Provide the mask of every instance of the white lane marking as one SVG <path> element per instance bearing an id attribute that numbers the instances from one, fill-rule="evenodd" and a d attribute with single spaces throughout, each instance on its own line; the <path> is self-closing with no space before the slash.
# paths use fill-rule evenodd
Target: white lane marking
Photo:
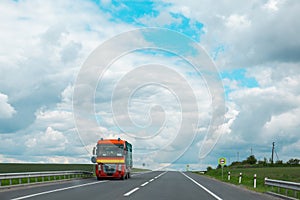
<path id="1" fill-rule="evenodd" d="M 38 196 L 51 193 L 67 190 L 81 187 L 85 186 L 92 185 L 100 183 L 106 182 L 108 181 L 97 181 L 99 182 L 94 182 L 78 185 L 68 187 L 64 188 L 57 189 L 43 192 L 33 194 L 19 197 L 11 199 L 12 200 L 17 200 L 26 199 L 31 197 Z"/>
<path id="2" fill-rule="evenodd" d="M 139 187 L 135 188 L 128 192 L 123 195 L 124 196 L 128 196 L 135 192 L 136 191 L 140 189 L 138 188 Z"/>
<path id="3" fill-rule="evenodd" d="M 128 192 L 123 195 L 124 196 L 126 197 L 131 195 L 133 193 L 140 189 L 141 188 L 137 187 Z M 146 182 L 141 185 L 143 187 L 153 181 L 155 179 L 152 179 Z M 157 176 L 157 178 L 167 173 L 167 171 L 166 171 L 162 173 Z"/>
<path id="4" fill-rule="evenodd" d="M 215 194 L 206 188 L 196 181 L 187 175 L 182 172 L 181 171 L 182 174 L 193 182 L 204 190 L 211 195 L 216 199 L 218 200 L 222 200 L 223 199 L 219 197 Z"/>
<path id="5" fill-rule="evenodd" d="M 169 171 L 166 171 L 162 173 L 155 177 L 153 178 L 156 179 L 163 175 L 167 173 Z"/>
<path id="6" fill-rule="evenodd" d="M 144 183 L 141 185 L 143 187 L 149 183 L 148 181 Z"/>

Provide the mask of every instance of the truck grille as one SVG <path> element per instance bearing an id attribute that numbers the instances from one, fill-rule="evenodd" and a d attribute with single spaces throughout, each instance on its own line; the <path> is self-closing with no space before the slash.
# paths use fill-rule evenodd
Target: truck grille
<path id="1" fill-rule="evenodd" d="M 116 172 L 116 164 L 106 164 L 102 167 L 104 167 L 104 172 L 108 175 L 110 176 L 111 175 Z"/>

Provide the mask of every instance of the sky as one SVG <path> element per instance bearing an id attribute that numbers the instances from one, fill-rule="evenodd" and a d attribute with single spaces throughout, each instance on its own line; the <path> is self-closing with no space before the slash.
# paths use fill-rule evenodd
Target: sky
<path id="1" fill-rule="evenodd" d="M 11 1 L 5 0 L 0 3 L 0 162 L 21 163 L 27 162 L 42 163 L 90 163 L 92 148 L 100 137 L 125 139 L 133 144 L 134 167 L 160 168 L 182 170 L 188 165 L 192 170 L 202 170 L 209 166 L 217 166 L 219 157 L 225 157 L 228 163 L 244 160 L 253 153 L 258 160 L 271 157 L 272 142 L 275 142 L 276 159 L 287 161 L 291 158 L 300 158 L 300 43 L 299 32 L 300 2 L 295 0 L 280 0 L 224 1 L 192 0 L 134 1 L 86 0 L 64 1 L 19 0 Z"/>

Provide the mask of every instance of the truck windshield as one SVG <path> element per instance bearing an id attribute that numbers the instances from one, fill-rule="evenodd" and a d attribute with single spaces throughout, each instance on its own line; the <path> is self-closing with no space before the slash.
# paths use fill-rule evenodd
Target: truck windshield
<path id="1" fill-rule="evenodd" d="M 106 144 L 98 144 L 97 147 L 97 156 L 104 157 L 110 157 L 123 156 L 123 145 Z"/>

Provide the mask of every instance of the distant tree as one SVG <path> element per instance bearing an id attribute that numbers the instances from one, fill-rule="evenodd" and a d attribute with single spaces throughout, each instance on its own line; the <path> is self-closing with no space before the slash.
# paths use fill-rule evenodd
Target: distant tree
<path id="1" fill-rule="evenodd" d="M 245 160 L 247 164 L 251 164 L 252 165 L 257 163 L 257 160 L 254 155 L 249 156 L 246 160 Z"/>
<path id="2" fill-rule="evenodd" d="M 208 166 L 207 168 L 207 172 L 213 169 L 211 166 Z"/>
<path id="3" fill-rule="evenodd" d="M 264 167 L 265 163 L 265 162 L 260 160 L 258 162 L 259 165 L 263 165 Z"/>
<path id="4" fill-rule="evenodd" d="M 269 163 L 273 164 L 272 163 L 272 158 L 269 158 Z"/>
<path id="5" fill-rule="evenodd" d="M 278 160 L 277 159 L 276 164 L 281 165 L 283 164 L 283 161 L 282 160 Z"/>
<path id="6" fill-rule="evenodd" d="M 300 161 L 299 159 L 292 159 L 294 158 L 290 159 L 287 163 L 287 164 L 292 165 L 299 165 Z"/>
<path id="7" fill-rule="evenodd" d="M 231 166 L 241 165 L 241 162 L 236 161 L 234 162 L 233 163 L 232 161 Z"/>

